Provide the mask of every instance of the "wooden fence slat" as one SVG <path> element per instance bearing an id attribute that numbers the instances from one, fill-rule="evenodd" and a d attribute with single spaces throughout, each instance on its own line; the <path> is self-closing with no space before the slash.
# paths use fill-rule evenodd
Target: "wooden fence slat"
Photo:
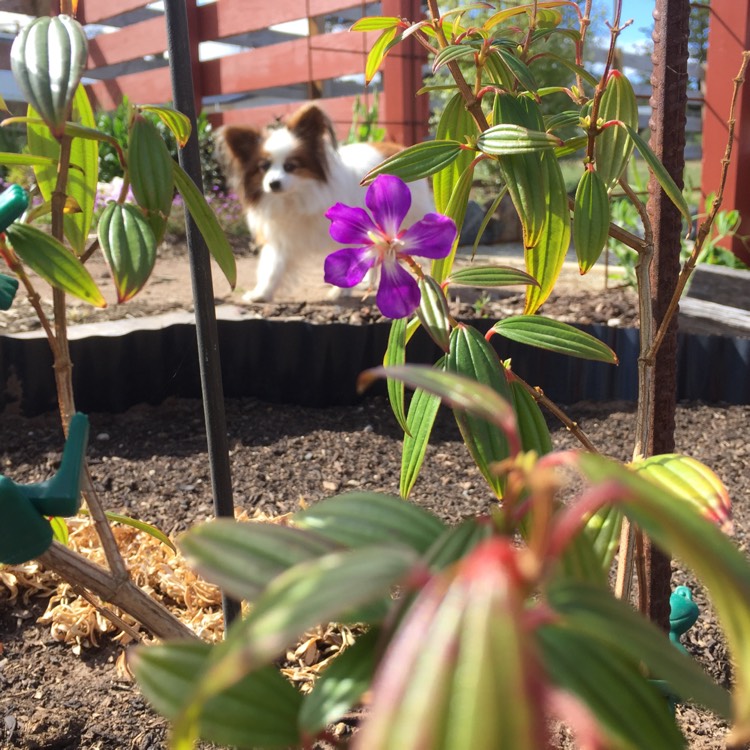
<path id="1" fill-rule="evenodd" d="M 165 21 L 163 17 L 158 17 L 125 27 L 119 31 L 108 34 L 100 34 L 89 41 L 89 53 L 88 62 L 89 68 L 102 67 L 143 57 L 147 55 L 158 55 L 163 53 L 167 45 Z"/>
<path id="2" fill-rule="evenodd" d="M 80 0 L 78 16 L 85 24 L 99 23 L 103 22 L 112 17 L 143 7 L 148 4 L 149 0 Z"/>
<path id="3" fill-rule="evenodd" d="M 118 78 L 100 82 L 89 86 L 88 90 L 94 106 L 105 110 L 115 109 L 122 100 L 123 95 L 127 95 L 133 102 L 140 104 L 162 104 L 172 100 L 172 93 L 169 68 L 166 66 L 161 68 L 118 77 Z"/>

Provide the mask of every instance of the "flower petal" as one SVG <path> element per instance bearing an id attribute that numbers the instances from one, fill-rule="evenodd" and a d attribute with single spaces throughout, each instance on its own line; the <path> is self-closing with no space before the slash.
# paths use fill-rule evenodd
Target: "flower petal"
<path id="1" fill-rule="evenodd" d="M 405 231 L 401 238 L 403 245 L 400 249 L 401 253 L 434 259 L 444 258 L 449 254 L 457 233 L 455 222 L 449 217 L 436 213 L 429 213 L 422 219 L 414 224 Z"/>
<path id="2" fill-rule="evenodd" d="M 363 208 L 348 206 L 341 203 L 337 203 L 328 209 L 325 215 L 331 222 L 329 233 L 334 240 L 343 244 L 351 244 L 363 245 L 372 243 L 369 233 L 378 230 L 371 218 Z"/>
<path id="3" fill-rule="evenodd" d="M 403 221 L 407 214 L 411 205 L 411 192 L 405 183 L 398 177 L 391 175 L 379 175 L 368 188 L 366 195 L 366 205 L 370 210 L 376 223 L 389 239 L 395 238 Z"/>
<path id="4" fill-rule="evenodd" d="M 410 315 L 419 305 L 421 296 L 417 282 L 412 276 L 395 261 L 387 261 L 381 267 L 381 278 L 376 298 L 376 302 L 382 314 L 390 318 L 401 318 Z"/>
<path id="5" fill-rule="evenodd" d="M 324 262 L 324 280 L 328 283 L 344 288 L 350 288 L 360 283 L 366 274 L 375 263 L 375 259 L 369 247 L 361 248 L 344 248 L 328 255 Z"/>

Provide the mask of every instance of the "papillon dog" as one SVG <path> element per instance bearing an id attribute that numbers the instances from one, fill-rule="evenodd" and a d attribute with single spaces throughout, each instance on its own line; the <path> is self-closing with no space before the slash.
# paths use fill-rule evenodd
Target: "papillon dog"
<path id="1" fill-rule="evenodd" d="M 365 174 L 402 147 L 392 143 L 357 143 L 338 146 L 332 122 L 318 106 L 309 103 L 297 111 L 283 124 L 260 132 L 250 127 L 226 126 L 218 131 L 218 153 L 228 178 L 245 210 L 249 227 L 256 243 L 261 247 L 255 287 L 243 295 L 243 302 L 270 301 L 299 259 L 312 253 L 320 256 L 322 277 L 324 256 L 339 247 L 331 238 L 325 213 L 335 202 L 364 207 L 366 188 L 359 184 Z M 435 208 L 426 181 L 411 183 L 412 205 L 404 224 L 405 228 Z"/>

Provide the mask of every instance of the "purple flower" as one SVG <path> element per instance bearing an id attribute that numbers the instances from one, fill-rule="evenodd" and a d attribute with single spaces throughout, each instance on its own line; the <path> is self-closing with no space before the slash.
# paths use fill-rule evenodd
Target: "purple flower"
<path id="1" fill-rule="evenodd" d="M 399 265 L 400 260 L 412 265 L 411 255 L 433 259 L 444 258 L 449 254 L 456 236 L 456 226 L 452 219 L 436 213 L 429 213 L 406 230 L 401 230 L 401 225 L 411 206 L 411 192 L 400 178 L 389 175 L 379 175 L 367 190 L 365 201 L 371 215 L 362 208 L 337 203 L 327 211 L 326 216 L 331 222 L 330 235 L 337 242 L 355 247 L 346 247 L 328 255 L 325 261 L 325 281 L 336 286 L 347 288 L 358 285 L 372 267 L 381 266 L 380 280 L 375 302 L 384 316 L 392 318 L 409 316 L 419 305 L 420 295 L 418 284 L 412 275 Z"/>

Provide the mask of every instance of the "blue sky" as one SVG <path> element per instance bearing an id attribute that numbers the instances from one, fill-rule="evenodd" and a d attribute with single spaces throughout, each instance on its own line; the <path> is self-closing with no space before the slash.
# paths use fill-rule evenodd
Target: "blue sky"
<path id="1" fill-rule="evenodd" d="M 625 48 L 635 43 L 646 41 L 649 37 L 642 32 L 642 28 L 651 28 L 653 23 L 652 13 L 655 5 L 654 0 L 623 0 L 622 21 L 632 18 L 634 22 L 620 35 L 620 46 Z M 598 7 L 607 13 L 611 17 L 613 3 L 609 2 L 595 3 L 594 7 Z"/>

